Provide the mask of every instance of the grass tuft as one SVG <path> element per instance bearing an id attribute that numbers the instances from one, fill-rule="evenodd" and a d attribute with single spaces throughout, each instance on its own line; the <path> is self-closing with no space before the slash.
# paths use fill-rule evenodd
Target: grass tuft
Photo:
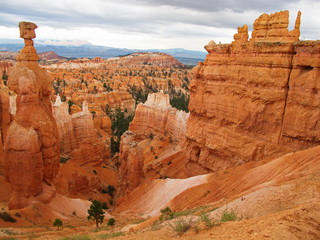
<path id="1" fill-rule="evenodd" d="M 230 210 L 226 209 L 226 211 L 225 209 L 221 216 L 220 222 L 236 221 L 241 219 L 242 218 L 238 217 L 236 212 L 232 209 Z"/>
<path id="2" fill-rule="evenodd" d="M 170 223 L 171 228 L 179 235 L 181 235 L 189 230 L 192 226 L 192 225 L 191 221 L 188 222 L 182 219 L 179 219 L 181 220 L 177 220 L 172 226 Z"/>
<path id="3" fill-rule="evenodd" d="M 116 232 L 114 233 L 110 233 L 99 235 L 98 236 L 99 238 L 104 239 L 109 239 L 121 236 L 125 236 L 125 233 L 123 232 Z"/>
<path id="4" fill-rule="evenodd" d="M 90 240 L 90 237 L 85 235 L 75 235 L 73 236 L 69 236 L 59 239 L 62 240 Z"/>

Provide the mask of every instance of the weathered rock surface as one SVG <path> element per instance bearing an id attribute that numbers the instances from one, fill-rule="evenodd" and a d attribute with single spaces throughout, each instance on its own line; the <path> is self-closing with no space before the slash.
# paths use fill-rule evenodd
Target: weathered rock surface
<path id="1" fill-rule="evenodd" d="M 110 126 L 102 123 L 96 127 L 100 129 L 99 133 L 96 129 L 92 114 L 88 111 L 88 105 L 86 101 L 83 102 L 83 107 L 81 112 L 71 115 L 68 112 L 68 104 L 60 101 L 60 97 L 58 96 L 53 107 L 54 112 L 54 116 L 57 122 L 60 140 L 61 154 L 62 155 L 67 158 L 72 158 L 72 161 L 77 161 L 81 166 L 90 164 L 93 165 L 100 166 L 102 161 L 106 159 L 110 154 L 109 145 L 109 135 L 103 131 L 109 130 Z M 99 120 L 103 122 L 104 118 Z"/>
<path id="2" fill-rule="evenodd" d="M 145 180 L 148 179 L 163 177 L 169 174 L 168 166 L 175 166 L 174 161 L 170 157 L 178 152 L 183 148 L 185 140 L 186 122 L 189 114 L 185 112 L 177 110 L 170 105 L 169 95 L 161 93 L 148 94 L 148 100 L 143 104 L 139 104 L 136 110 L 135 116 L 133 120 L 130 124 L 129 130 L 121 136 L 120 151 L 120 160 L 121 162 L 119 172 L 119 187 L 121 193 L 130 192 Z"/>
<path id="3" fill-rule="evenodd" d="M 50 97 L 51 93 L 51 84 L 45 70 L 40 67 L 37 62 L 38 56 L 34 48 L 32 39 L 35 35 L 34 30 L 37 26 L 34 23 L 22 22 L 19 24 L 20 30 L 20 36 L 25 40 L 25 46 L 20 52 L 17 57 L 17 64 L 9 71 L 8 87 L 16 96 L 16 104 L 9 104 L 16 107 L 16 112 L 12 111 L 13 115 L 13 119 L 4 140 L 4 161 L 6 177 L 12 188 L 13 192 L 9 204 L 9 208 L 14 209 L 26 207 L 28 197 L 39 195 L 42 191 L 42 182 L 52 185 L 59 168 L 59 141 L 57 127 L 52 112 Z M 10 100 L 14 100 L 15 98 L 10 98 Z"/>
<path id="4" fill-rule="evenodd" d="M 130 125 L 129 130 L 135 133 L 137 139 L 145 139 L 152 135 L 160 134 L 164 135 L 168 134 L 173 140 L 182 141 L 185 135 L 186 127 L 186 121 L 190 115 L 184 111 L 180 111 L 170 105 L 169 95 L 162 93 L 155 93 L 150 95 L 149 93 L 147 101 L 143 104 L 138 104 L 134 118 Z"/>
<path id="5" fill-rule="evenodd" d="M 11 119 L 11 117 L 9 111 L 9 90 L 0 80 L 0 173 L 4 174 L 4 149 L 3 143 L 4 145 L 4 139 L 6 138 L 8 129 L 10 125 Z"/>
<path id="6" fill-rule="evenodd" d="M 320 61 L 320 41 L 299 41 L 300 11 L 297 18 L 294 31 L 288 31 L 288 10 L 270 15 L 264 14 L 255 21 L 252 37 L 248 42 L 242 36 L 246 31 L 242 27 L 235 36 L 235 41 L 231 44 L 216 44 L 212 41 L 205 47 L 209 53 L 204 63 L 199 64 L 194 70 L 194 78 L 190 84 L 190 102 L 189 106 L 190 114 L 187 125 L 187 139 L 188 159 L 187 164 L 189 171 L 195 175 L 239 165 L 245 162 L 277 157 L 285 153 L 315 146 L 320 144 L 320 129 L 319 125 L 320 107 L 320 95 L 319 91 L 320 79 L 319 71 Z"/>

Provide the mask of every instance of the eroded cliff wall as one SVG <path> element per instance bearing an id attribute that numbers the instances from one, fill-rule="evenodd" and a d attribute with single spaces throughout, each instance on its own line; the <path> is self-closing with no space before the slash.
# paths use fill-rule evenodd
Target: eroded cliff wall
<path id="1" fill-rule="evenodd" d="M 234 37 L 235 41 L 231 44 L 215 44 L 212 40 L 206 47 L 208 54 L 204 62 L 194 68 L 194 77 L 190 84 L 190 102 L 189 106 L 190 114 L 187 125 L 187 164 L 189 171 L 195 175 L 210 171 L 215 171 L 242 164 L 245 162 L 268 158 L 276 157 L 288 152 L 308 148 L 320 144 L 320 94 L 319 90 L 320 82 L 320 41 L 299 41 L 300 13 L 299 11 L 294 31 L 287 31 L 289 15 L 288 10 L 270 15 L 264 14 L 255 21 L 252 38 L 248 41 L 248 30 L 246 26 L 238 28 L 238 32 Z"/>
<path id="2" fill-rule="evenodd" d="M 144 180 L 162 177 L 170 175 L 168 168 L 175 166 L 172 159 L 172 155 L 176 154 L 184 147 L 185 139 L 186 124 L 189 113 L 175 109 L 170 104 L 169 95 L 162 93 L 154 93 L 148 95 L 147 101 L 143 104 L 139 104 L 136 110 L 135 116 L 129 127 L 129 131 L 125 132 L 121 137 L 120 150 L 119 192 L 123 193 L 131 191 L 142 183 Z"/>

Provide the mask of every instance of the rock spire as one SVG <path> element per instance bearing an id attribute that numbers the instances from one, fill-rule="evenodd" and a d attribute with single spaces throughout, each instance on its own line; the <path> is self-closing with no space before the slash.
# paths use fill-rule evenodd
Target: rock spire
<path id="1" fill-rule="evenodd" d="M 12 188 L 12 194 L 9 203 L 9 209 L 15 209 L 23 208 L 28 205 L 28 199 L 32 196 L 36 196 L 42 193 L 43 189 L 43 184 L 53 187 L 56 175 L 59 168 L 59 140 L 57 126 L 52 113 L 52 108 L 50 98 L 51 90 L 52 86 L 45 70 L 38 65 L 37 61 L 39 57 L 33 45 L 32 39 L 36 37 L 35 32 L 37 25 L 29 22 L 19 22 L 20 37 L 24 39 L 25 46 L 19 53 L 17 57 L 17 63 L 11 70 L 8 75 L 8 87 L 16 98 L 9 99 L 17 102 L 9 105 L 16 105 L 16 114 L 12 118 L 4 143 L 4 165 L 6 178 Z"/>

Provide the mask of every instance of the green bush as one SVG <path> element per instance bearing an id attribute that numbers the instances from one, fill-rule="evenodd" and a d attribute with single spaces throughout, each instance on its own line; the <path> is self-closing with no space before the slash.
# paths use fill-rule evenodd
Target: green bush
<path id="1" fill-rule="evenodd" d="M 191 221 L 188 222 L 182 219 L 177 221 L 173 224 L 175 225 L 170 225 L 173 230 L 180 235 L 181 235 L 187 231 L 192 227 L 192 225 Z"/>
<path id="2" fill-rule="evenodd" d="M 56 221 L 53 222 L 53 226 L 57 227 L 59 231 L 60 226 L 61 227 L 62 227 L 63 223 L 61 219 L 58 218 L 54 220 Z"/>
<path id="3" fill-rule="evenodd" d="M 110 218 L 107 223 L 107 226 L 112 227 L 115 225 L 116 220 L 114 218 Z"/>
<path id="4" fill-rule="evenodd" d="M 169 220 L 174 218 L 174 212 L 168 207 L 165 208 L 160 210 L 161 214 L 162 214 L 159 218 L 160 222 L 161 221 Z"/>
<path id="5" fill-rule="evenodd" d="M 106 112 L 109 117 L 110 117 L 111 121 L 111 126 L 113 138 L 112 136 L 111 141 L 111 146 L 110 144 L 111 151 L 111 155 L 114 157 L 115 153 L 119 152 L 120 142 L 121 137 L 124 132 L 128 130 L 130 122 L 132 121 L 134 116 L 132 115 L 125 114 L 125 112 L 122 112 L 120 108 L 117 108 L 115 113 L 114 113 L 110 110 L 108 106 L 106 108 Z"/>
<path id="6" fill-rule="evenodd" d="M 5 212 L 1 212 L 3 213 L 0 213 L 0 218 L 4 221 L 13 223 L 17 221 L 16 219 L 12 217 L 9 213 Z"/>
<path id="7" fill-rule="evenodd" d="M 102 209 L 103 209 L 107 210 L 108 208 L 107 203 L 106 202 L 102 202 Z"/>
<path id="8" fill-rule="evenodd" d="M 60 163 L 65 163 L 71 158 L 68 157 L 60 157 Z"/>
<path id="9" fill-rule="evenodd" d="M 237 213 L 233 210 L 232 209 L 230 210 L 226 209 L 226 211 L 225 209 L 221 216 L 220 222 L 236 221 L 240 219 L 237 215 Z"/>

